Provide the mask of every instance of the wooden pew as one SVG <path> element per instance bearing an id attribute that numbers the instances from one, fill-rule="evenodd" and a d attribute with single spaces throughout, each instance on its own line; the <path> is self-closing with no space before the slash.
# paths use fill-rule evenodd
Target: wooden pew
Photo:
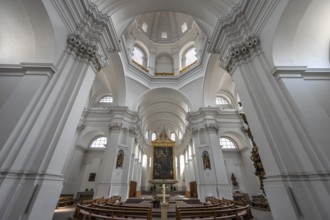
<path id="1" fill-rule="evenodd" d="M 241 219 L 242 216 L 244 220 L 248 220 L 251 219 L 250 213 L 250 209 L 249 205 L 248 205 L 241 207 L 230 205 L 230 207 L 225 207 L 227 206 L 221 207 L 222 206 L 215 207 L 217 206 L 195 209 L 195 207 L 186 207 L 183 209 L 178 208 L 176 214 L 177 214 L 176 218 L 177 220 L 186 219 L 192 219 L 196 220 L 201 219 L 205 220 L 218 219 L 226 220 L 227 219 Z"/>
<path id="2" fill-rule="evenodd" d="M 252 196 L 252 201 L 251 203 L 252 207 L 261 209 L 266 210 L 270 210 L 269 203 L 268 205 L 268 200 L 263 196 Z"/>
<path id="3" fill-rule="evenodd" d="M 226 209 L 233 208 L 235 204 L 223 205 L 219 203 L 220 204 L 215 204 L 199 206 L 177 206 L 176 209 L 176 219 L 178 220 L 180 215 L 180 213 L 188 212 L 193 211 L 204 211 L 209 210 L 209 211 L 222 209 Z"/>
<path id="4" fill-rule="evenodd" d="M 70 206 L 74 204 L 73 194 L 61 194 L 58 201 L 57 206 L 58 207 Z"/>
<path id="5" fill-rule="evenodd" d="M 152 215 L 151 208 L 149 207 L 137 207 L 127 206 L 117 205 L 109 206 L 93 203 L 95 204 L 89 205 L 85 205 L 77 204 L 76 210 L 74 216 L 75 217 L 82 220 L 85 215 L 87 218 L 98 217 L 96 218 L 107 219 L 131 219 L 140 220 L 138 219 L 150 220 L 152 219 Z"/>

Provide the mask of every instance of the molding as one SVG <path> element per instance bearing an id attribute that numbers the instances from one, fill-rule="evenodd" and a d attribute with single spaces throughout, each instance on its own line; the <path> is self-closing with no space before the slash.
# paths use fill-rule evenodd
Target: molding
<path id="1" fill-rule="evenodd" d="M 299 181 L 330 181 L 330 173 L 328 172 L 317 172 L 313 173 L 291 173 L 284 175 L 285 174 L 279 175 L 266 175 L 266 177 L 264 181 L 264 183 L 279 182 Z"/>
<path id="2" fill-rule="evenodd" d="M 307 68 L 307 66 L 278 66 L 273 69 L 272 76 L 273 74 L 274 78 L 278 80 L 288 78 L 301 78 L 305 80 L 330 80 L 330 68 Z"/>
<path id="3" fill-rule="evenodd" d="M 48 77 L 52 77 L 57 70 L 55 66 L 53 64 L 49 63 L 22 63 L 18 64 L 0 64 L 0 76 L 14 76 L 35 75 L 44 75 Z"/>
<path id="4" fill-rule="evenodd" d="M 16 179 L 23 180 L 21 179 L 30 180 L 40 180 L 44 181 L 46 180 L 63 182 L 64 180 L 63 175 L 59 174 L 44 173 L 28 172 L 21 170 L 10 170 L 12 171 L 1 170 L 0 172 L 0 176 L 2 176 L 8 179 Z"/>
<path id="5" fill-rule="evenodd" d="M 87 152 L 85 151 L 89 150 L 93 148 L 87 148 L 81 145 L 77 145 L 76 144 L 75 149 L 80 151 L 83 152 Z M 103 147 L 102 149 L 104 149 Z"/>
<path id="6" fill-rule="evenodd" d="M 242 26 L 246 27 L 247 25 L 244 16 L 244 12 L 246 9 L 249 1 L 240 1 L 240 4 L 237 4 L 227 16 L 223 17 L 218 20 L 214 31 L 209 43 L 208 50 L 209 53 L 212 53 L 219 54 L 225 50 L 222 50 L 223 45 L 227 43 L 228 39 L 225 40 L 226 35 L 233 34 L 229 40 L 233 40 L 232 39 L 235 35 L 239 37 L 241 33 L 237 34 L 237 33 Z M 245 32 L 243 29 L 241 32 Z"/>
<path id="7" fill-rule="evenodd" d="M 208 58 L 208 54 L 206 54 L 206 45 L 204 47 L 202 58 L 194 68 L 188 70 L 181 74 L 173 76 L 154 76 L 149 73 L 147 73 L 142 70 L 135 65 L 131 63 L 128 59 L 127 51 L 123 50 L 122 56 L 124 63 L 126 69 L 127 67 L 126 76 L 129 78 L 140 83 L 141 84 L 149 88 L 153 88 L 158 87 L 165 84 L 170 88 L 180 89 L 185 86 L 195 81 L 204 77 L 204 69 L 207 64 Z"/>

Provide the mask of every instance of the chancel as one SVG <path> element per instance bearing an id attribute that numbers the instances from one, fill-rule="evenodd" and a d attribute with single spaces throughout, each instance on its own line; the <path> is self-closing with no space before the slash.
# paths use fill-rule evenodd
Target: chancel
<path id="1" fill-rule="evenodd" d="M 145 0 L 141 1 L 125 0 L 1 0 L 0 6 L 0 219 L 48 220 L 66 208 L 71 209 L 71 217 L 98 217 L 100 206 L 104 208 L 102 216 L 112 215 L 144 219 L 161 218 L 162 204 L 167 205 L 166 218 L 198 218 L 197 206 L 207 219 L 215 215 L 226 218 L 262 218 L 257 214 L 262 212 L 277 220 L 330 219 L 330 147 L 330 57 L 330 0 L 252 0 Z"/>

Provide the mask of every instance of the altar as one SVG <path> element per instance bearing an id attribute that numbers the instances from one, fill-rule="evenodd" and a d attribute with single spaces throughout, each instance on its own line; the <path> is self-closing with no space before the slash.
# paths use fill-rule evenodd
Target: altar
<path id="1" fill-rule="evenodd" d="M 164 196 L 163 194 L 156 194 L 156 199 L 162 202 L 163 202 Z M 165 194 L 165 202 L 169 203 L 170 195 L 169 194 Z"/>
<path id="2" fill-rule="evenodd" d="M 175 160 L 175 141 L 172 141 L 170 138 L 169 139 L 164 129 L 160 134 L 158 138 L 151 142 L 152 150 L 151 161 L 152 159 L 151 166 L 151 173 L 149 182 L 153 185 L 155 192 L 159 192 L 156 188 L 161 186 L 165 187 L 161 193 L 165 193 L 165 198 L 168 203 L 170 195 L 166 194 L 174 189 L 173 185 L 177 183 L 176 177 Z M 156 199 L 160 199 L 162 201 L 163 194 L 156 194 Z M 170 185 L 170 187 L 166 186 Z"/>

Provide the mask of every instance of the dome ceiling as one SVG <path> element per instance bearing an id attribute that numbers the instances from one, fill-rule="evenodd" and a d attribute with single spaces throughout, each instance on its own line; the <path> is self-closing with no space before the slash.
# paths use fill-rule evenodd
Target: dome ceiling
<path id="1" fill-rule="evenodd" d="M 188 15 L 180 13 L 168 11 L 156 11 L 158 12 L 153 12 L 137 16 L 136 20 L 138 28 L 141 29 L 144 34 L 152 41 L 161 43 L 164 42 L 171 42 L 179 40 L 183 35 L 187 33 L 191 30 L 193 22 L 193 18 Z"/>
<path id="2" fill-rule="evenodd" d="M 179 55 L 180 49 L 184 48 L 189 43 L 194 42 L 196 49 L 201 55 L 204 48 L 211 37 L 219 20 L 227 15 L 243 1 L 239 0 L 211 0 L 207 1 L 197 0 L 144 0 L 135 4 L 130 4 L 132 0 L 124 0 L 120 1 L 112 0 L 91 0 L 101 13 L 105 14 L 111 18 L 116 34 L 124 46 L 126 59 L 130 61 L 134 45 L 144 46 L 148 52 L 146 57 L 152 57 L 152 62 L 147 63 L 145 67 L 150 67 L 156 72 L 158 66 L 156 60 L 158 54 L 165 54 L 179 59 Z M 126 88 L 135 90 L 140 84 L 145 85 L 144 93 L 138 100 L 134 100 L 134 108 L 137 108 L 141 121 L 143 131 L 155 132 L 158 134 L 165 129 L 167 133 L 174 132 L 178 135 L 179 133 L 183 134 L 187 125 L 186 114 L 193 109 L 192 100 L 188 100 L 188 95 L 179 90 L 173 79 L 166 80 L 161 78 L 144 82 L 145 77 L 132 72 L 128 75 L 125 71 L 126 76 L 136 81 L 135 87 Z M 207 94 L 213 94 L 213 97 L 206 101 L 209 105 L 214 104 L 214 97 L 219 89 L 220 85 L 212 81 L 214 77 L 208 76 L 206 81 L 216 88 L 206 90 Z M 180 81 L 180 88 L 190 88 L 200 82 L 194 83 L 192 78 L 187 78 L 186 82 Z M 179 61 L 172 59 L 176 62 L 171 63 L 171 71 L 161 69 L 162 72 L 174 72 L 180 70 Z M 212 72 L 208 75 L 218 74 L 219 68 L 207 68 Z M 226 85 L 229 80 L 221 80 L 221 86 Z M 218 66 L 216 60 L 211 64 Z M 201 100 L 201 104 L 205 104 L 205 100 Z M 227 88 L 225 90 L 230 92 L 231 90 Z M 113 92 L 116 90 L 111 87 Z M 203 56 L 198 58 L 202 60 Z"/>

